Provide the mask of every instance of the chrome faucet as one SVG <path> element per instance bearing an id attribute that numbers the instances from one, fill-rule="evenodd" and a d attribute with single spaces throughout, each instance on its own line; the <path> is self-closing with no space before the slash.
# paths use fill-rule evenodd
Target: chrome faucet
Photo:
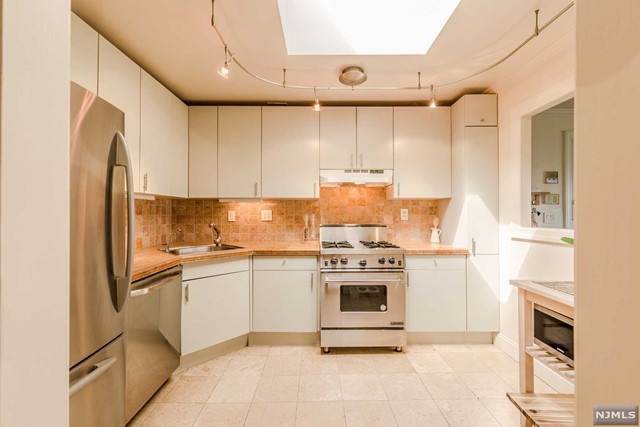
<path id="1" fill-rule="evenodd" d="M 210 223 L 209 225 L 210 229 L 211 227 L 215 233 L 215 237 L 213 238 L 213 242 L 217 247 L 221 246 L 221 233 L 219 229 L 214 223 Z"/>

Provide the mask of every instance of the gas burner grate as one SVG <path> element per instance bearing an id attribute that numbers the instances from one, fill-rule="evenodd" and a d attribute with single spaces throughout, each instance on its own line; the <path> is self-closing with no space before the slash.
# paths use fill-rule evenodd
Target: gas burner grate
<path id="1" fill-rule="evenodd" d="M 347 248 L 352 249 L 353 247 L 349 242 L 345 241 L 334 242 L 322 241 L 322 247 L 323 249 L 342 248 Z"/>
<path id="2" fill-rule="evenodd" d="M 371 241 L 360 241 L 361 244 L 370 249 L 379 248 L 398 248 L 400 247 L 389 242 L 383 241 L 377 241 L 379 242 Z"/>

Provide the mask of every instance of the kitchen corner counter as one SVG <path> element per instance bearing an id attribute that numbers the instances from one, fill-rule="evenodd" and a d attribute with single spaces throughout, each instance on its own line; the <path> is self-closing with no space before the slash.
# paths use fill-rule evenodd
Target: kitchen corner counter
<path id="1" fill-rule="evenodd" d="M 467 249 L 441 244 L 437 244 L 425 242 L 397 242 L 398 245 L 406 249 L 406 255 L 468 255 L 469 253 Z"/>
<path id="2" fill-rule="evenodd" d="M 156 273 L 181 264 L 200 261 L 233 257 L 257 255 L 270 256 L 315 256 L 319 255 L 319 242 L 233 242 L 229 243 L 242 248 L 210 253 L 205 253 L 186 255 L 175 255 L 160 251 L 164 246 L 156 246 L 135 250 L 134 268 L 132 281 L 136 281 Z M 200 242 L 193 245 L 210 244 L 210 242 Z M 190 243 L 180 243 L 180 246 L 192 245 Z"/>
<path id="3" fill-rule="evenodd" d="M 539 295 L 548 299 L 565 305 L 572 308 L 574 307 L 574 303 L 573 286 L 570 287 L 571 293 L 569 293 L 554 289 L 553 284 L 568 284 L 573 282 L 559 282 L 547 281 L 549 282 L 526 280 L 510 280 L 510 284 L 528 292 Z"/>

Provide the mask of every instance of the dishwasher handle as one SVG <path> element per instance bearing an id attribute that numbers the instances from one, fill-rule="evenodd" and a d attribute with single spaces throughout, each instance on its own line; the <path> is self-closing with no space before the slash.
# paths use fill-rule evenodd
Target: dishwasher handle
<path id="1" fill-rule="evenodd" d="M 182 266 L 180 265 L 139 281 L 134 283 L 135 288 L 130 291 L 130 296 L 135 297 L 148 294 L 158 290 L 169 283 L 182 276 Z"/>

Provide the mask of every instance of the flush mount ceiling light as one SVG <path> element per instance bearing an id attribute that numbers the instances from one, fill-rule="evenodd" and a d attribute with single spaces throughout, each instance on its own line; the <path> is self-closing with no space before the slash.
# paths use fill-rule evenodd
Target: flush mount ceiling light
<path id="1" fill-rule="evenodd" d="M 353 87 L 359 85 L 363 83 L 367 80 L 367 75 L 361 67 L 355 66 L 351 66 L 344 69 L 340 75 L 339 80 L 342 84 Z"/>
<path id="2" fill-rule="evenodd" d="M 422 90 L 421 73 L 418 72 L 418 86 L 392 86 L 388 87 L 356 86 L 366 81 L 367 77 L 362 68 L 355 66 L 344 69 L 339 79 L 345 86 L 323 86 L 292 84 L 286 82 L 286 69 L 283 69 L 283 77 L 282 82 L 275 81 L 256 74 L 243 65 L 230 49 L 215 22 L 215 0 L 211 0 L 212 6 L 211 25 L 225 49 L 225 64 L 218 72 L 227 79 L 229 72 L 229 66 L 232 61 L 248 75 L 262 82 L 283 88 L 309 90 L 313 90 L 315 97 L 314 110 L 319 111 L 321 106 L 318 100 L 317 91 L 363 90 L 384 91 Z M 435 92 L 436 88 L 455 84 L 475 77 L 500 65 L 538 36 L 549 26 L 575 5 L 571 2 L 540 27 L 538 23 L 538 10 L 535 11 L 535 25 L 533 33 L 501 59 L 480 70 L 462 78 L 431 85 L 431 100 L 429 104 L 432 108 L 436 106 Z M 278 0 L 281 16 L 288 14 L 290 9 L 313 4 L 309 9 L 314 11 L 313 7 L 337 7 L 341 5 L 350 11 L 355 3 L 365 8 L 373 4 L 381 4 L 381 0 L 310 0 L 306 1 Z M 448 5 L 450 11 L 433 37 L 434 40 L 455 9 L 460 0 L 404 0 L 393 3 L 393 7 L 388 7 L 388 1 L 384 2 L 387 7 L 383 9 L 385 13 L 395 10 L 397 3 L 417 5 L 432 4 Z M 390 32 L 379 30 L 387 27 L 393 19 L 387 15 L 385 24 L 381 27 L 376 27 L 376 31 L 388 36 Z M 310 28 L 304 29 L 312 38 L 323 40 Z M 364 21 L 364 13 L 361 9 L 360 21 Z M 421 21 L 420 26 L 429 26 Z M 395 52 L 387 54 L 398 54 L 397 48 Z M 282 18 L 283 23 L 289 18 Z M 339 15 L 333 16 L 339 20 Z M 323 53 L 314 53 L 318 56 Z M 407 21 L 402 24 L 407 26 Z M 289 43 L 286 47 L 289 51 Z"/>
<path id="3" fill-rule="evenodd" d="M 288 55 L 425 55 L 459 4 L 460 0 L 360 0 L 277 0 Z"/>

